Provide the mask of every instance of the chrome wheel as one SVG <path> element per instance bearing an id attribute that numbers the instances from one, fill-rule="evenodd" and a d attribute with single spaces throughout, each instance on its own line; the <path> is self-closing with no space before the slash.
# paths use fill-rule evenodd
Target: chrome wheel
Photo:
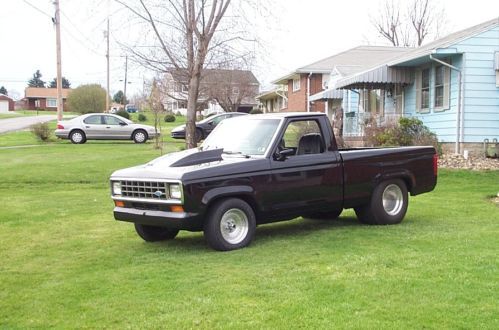
<path id="1" fill-rule="evenodd" d="M 402 209 L 404 204 L 404 197 L 403 193 L 401 189 L 398 185 L 394 184 L 389 184 L 384 190 L 382 195 L 382 199 L 383 207 L 385 211 L 388 215 L 393 216 L 397 215 Z"/>
<path id="2" fill-rule="evenodd" d="M 247 215 L 241 209 L 233 208 L 228 210 L 224 213 L 220 222 L 220 228 L 222 236 L 224 240 L 231 244 L 237 244 L 243 241 L 248 234 L 249 224 Z"/>

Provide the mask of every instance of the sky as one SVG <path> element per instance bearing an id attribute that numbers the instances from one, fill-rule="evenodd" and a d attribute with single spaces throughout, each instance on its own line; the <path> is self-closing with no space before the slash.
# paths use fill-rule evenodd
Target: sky
<path id="1" fill-rule="evenodd" d="M 386 43 L 375 34 L 370 19 L 378 13 L 382 0 L 347 0 L 341 1 L 319 0 L 260 0 L 261 5 L 270 13 L 264 17 L 253 14 L 250 19 L 255 23 L 247 28 L 254 29 L 259 40 L 256 46 L 256 61 L 252 70 L 261 84 L 262 89 L 268 88 L 271 81 L 300 67 L 359 45 L 382 45 Z M 111 53 L 111 95 L 123 88 L 125 72 L 125 53 L 119 44 L 134 38 L 133 29 L 128 22 L 126 10 L 112 0 L 61 0 L 62 72 L 75 88 L 81 84 L 97 83 L 106 86 L 106 45 L 104 33 L 108 14 L 110 18 Z M 0 0 L 0 86 L 4 86 L 14 98 L 22 97 L 28 81 L 36 70 L 40 70 L 45 81 L 51 81 L 56 75 L 56 56 L 55 29 L 51 19 L 54 14 L 53 0 Z M 453 32 L 499 17 L 499 0 L 456 1 L 452 0 L 434 0 L 432 4 L 445 10 L 443 35 Z M 127 95 L 132 95 L 143 90 L 144 82 L 153 74 L 137 64 L 129 61 Z"/>

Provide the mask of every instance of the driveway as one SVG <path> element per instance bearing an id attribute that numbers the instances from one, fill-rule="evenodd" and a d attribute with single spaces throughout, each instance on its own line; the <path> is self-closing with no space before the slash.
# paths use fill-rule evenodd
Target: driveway
<path id="1" fill-rule="evenodd" d="M 34 124 L 39 123 L 51 121 L 57 119 L 57 115 L 42 115 L 38 116 L 20 117 L 4 119 L 0 119 L 0 134 L 13 131 L 22 130 L 27 128 Z"/>

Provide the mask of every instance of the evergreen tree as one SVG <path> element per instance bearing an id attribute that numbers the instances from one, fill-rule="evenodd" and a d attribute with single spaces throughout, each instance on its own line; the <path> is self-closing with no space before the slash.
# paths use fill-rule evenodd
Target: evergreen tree
<path id="1" fill-rule="evenodd" d="M 40 70 L 38 70 L 33 74 L 33 78 L 28 81 L 28 87 L 45 87 L 45 82 L 41 79 L 42 75 L 40 72 Z"/>
<path id="2" fill-rule="evenodd" d="M 113 99 L 114 102 L 116 103 L 123 104 L 127 104 L 126 100 L 124 100 L 124 95 L 123 91 L 119 90 L 118 92 L 114 94 Z"/>
<path id="3" fill-rule="evenodd" d="M 8 93 L 5 87 L 3 86 L 1 86 L 0 89 L 0 94 L 8 95 Z"/>
<path id="4" fill-rule="evenodd" d="M 63 75 L 62 80 L 62 88 L 70 88 L 71 84 L 68 79 L 66 79 Z M 50 88 L 57 88 L 57 79 L 55 78 L 50 82 L 49 87 Z"/>

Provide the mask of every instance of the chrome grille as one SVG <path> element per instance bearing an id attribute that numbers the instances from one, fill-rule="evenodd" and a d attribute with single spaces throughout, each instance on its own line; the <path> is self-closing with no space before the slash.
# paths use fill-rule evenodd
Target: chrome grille
<path id="1" fill-rule="evenodd" d="M 169 195 L 168 184 L 165 182 L 134 181 L 133 181 L 123 180 L 121 181 L 122 191 L 122 196 L 127 197 L 145 199 L 161 200 L 165 200 L 169 199 Z"/>

